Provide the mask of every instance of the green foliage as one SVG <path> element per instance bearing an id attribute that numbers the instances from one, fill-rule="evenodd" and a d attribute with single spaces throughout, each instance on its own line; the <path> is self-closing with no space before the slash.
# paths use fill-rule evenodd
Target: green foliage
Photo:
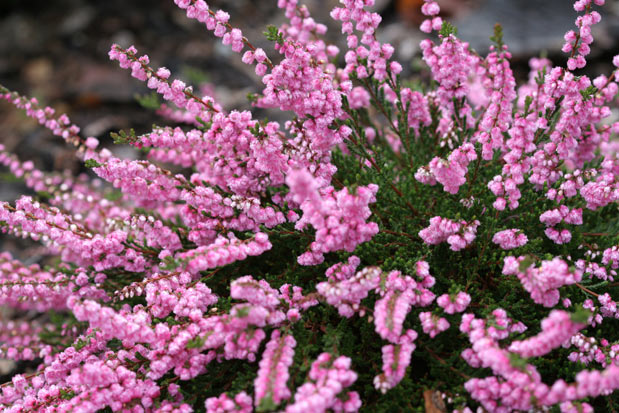
<path id="1" fill-rule="evenodd" d="M 592 313 L 588 310 L 581 307 L 578 307 L 575 312 L 573 312 L 571 316 L 571 320 L 576 323 L 586 323 L 588 319 L 592 316 Z"/>
<path id="2" fill-rule="evenodd" d="M 121 130 L 117 133 L 111 131 L 110 135 L 113 140 L 115 144 L 131 144 L 137 142 L 139 138 L 136 134 L 134 129 L 132 127 L 128 132 Z"/>
<path id="3" fill-rule="evenodd" d="M 580 91 L 581 95 L 582 95 L 584 100 L 586 101 L 592 98 L 598 91 L 598 90 L 595 86 L 591 85 L 585 89 Z"/>
<path id="4" fill-rule="evenodd" d="M 453 25 L 450 23 L 446 21 L 444 21 L 441 28 L 439 32 L 440 36 L 447 37 L 451 35 L 457 35 L 457 28 Z"/>
<path id="5" fill-rule="evenodd" d="M 89 159 L 85 161 L 85 166 L 88 168 L 96 168 L 101 167 L 104 165 L 93 159 Z"/>
<path id="6" fill-rule="evenodd" d="M 498 23 L 494 24 L 494 29 L 493 36 L 490 37 L 490 40 L 494 43 L 496 47 L 499 52 L 502 50 L 504 44 L 503 41 L 503 30 L 502 26 Z"/>
<path id="7" fill-rule="evenodd" d="M 285 42 L 284 41 L 283 35 L 276 26 L 270 25 L 268 27 L 267 25 L 267 30 L 263 33 L 269 41 L 273 41 L 281 45 Z"/>
<path id="8" fill-rule="evenodd" d="M 161 105 L 161 103 L 158 94 L 153 91 L 148 94 L 140 95 L 135 93 L 134 97 L 139 104 L 145 109 L 154 110 L 158 109 Z"/>

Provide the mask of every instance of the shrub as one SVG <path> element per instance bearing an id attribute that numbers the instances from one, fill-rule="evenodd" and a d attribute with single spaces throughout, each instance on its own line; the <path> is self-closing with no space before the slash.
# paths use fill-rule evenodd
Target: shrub
<path id="1" fill-rule="evenodd" d="M 577 0 L 577 30 L 566 33 L 567 69 L 543 59 L 532 59 L 530 81 L 517 87 L 498 25 L 489 55 L 481 57 L 456 36 L 455 28 L 440 19 L 438 3 L 425 1 L 423 31 L 438 33 L 420 44 L 433 79 L 431 87 L 400 78 L 401 65 L 392 58 L 394 48 L 375 39 L 380 16 L 367 10 L 373 0 L 346 0 L 330 14 L 340 24 L 348 46 L 342 61 L 338 48 L 322 40 L 326 27 L 315 22 L 297 0 L 278 0 L 289 22 L 265 33 L 275 49 L 269 53 L 252 45 L 223 11 L 211 10 L 203 0 L 175 0 L 176 4 L 242 56 L 265 84 L 261 94 L 252 96 L 255 107 L 280 109 L 289 117 L 284 125 L 254 118 L 251 112 L 225 111 L 212 96 L 202 96 L 163 68 L 156 69 L 133 47 L 113 45 L 108 55 L 170 103 L 161 111 L 173 121 L 144 135 L 123 131 L 113 135 L 115 142 L 145 150 L 147 160 L 120 160 L 91 137 L 83 137 L 67 116 L 3 88 L 0 95 L 77 148 L 77 156 L 99 177 L 93 180 L 41 171 L 2 149 L 0 161 L 38 194 L 0 205 L 2 231 L 41 242 L 50 256 L 46 266 L 25 265 L 4 252 L 0 257 L 1 304 L 48 314 L 33 320 L 1 323 L 3 357 L 41 362 L 32 375 L 16 375 L 1 387 L 0 405 L 7 411 L 284 411 L 289 412 L 358 411 L 497 411 L 553 409 L 568 412 L 617 409 L 611 393 L 619 387 L 619 352 L 615 277 L 619 263 L 619 163 L 616 140 L 619 123 L 609 123 L 610 105 L 617 96 L 617 71 L 593 79 L 573 72 L 585 66 L 601 0 Z"/>

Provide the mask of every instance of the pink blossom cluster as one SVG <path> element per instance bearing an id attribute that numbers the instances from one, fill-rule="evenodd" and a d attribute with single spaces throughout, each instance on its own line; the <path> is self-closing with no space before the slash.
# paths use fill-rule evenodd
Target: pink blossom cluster
<path id="1" fill-rule="evenodd" d="M 208 413 L 224 413 L 228 412 L 249 413 L 253 412 L 252 405 L 252 398 L 245 392 L 239 392 L 234 398 L 230 398 L 225 392 L 218 397 L 210 397 L 205 402 L 205 408 Z"/>
<path id="2" fill-rule="evenodd" d="M 346 74 L 355 73 L 356 77 L 364 79 L 370 76 L 378 80 L 384 80 L 388 75 L 388 70 L 394 75 L 400 74 L 402 66 L 396 61 L 389 62 L 394 52 L 393 46 L 387 43 L 383 44 L 376 39 L 375 32 L 382 18 L 378 13 L 367 11 L 366 7 L 374 4 L 374 0 L 357 1 L 353 0 L 339 0 L 344 7 L 334 8 L 330 14 L 333 19 L 342 22 L 342 33 L 347 35 L 347 41 L 348 51 L 345 56 L 346 66 L 344 70 Z M 360 39 L 353 31 L 357 30 L 363 33 Z M 367 64 L 360 64 L 362 59 L 367 59 Z"/>
<path id="3" fill-rule="evenodd" d="M 33 360 L 40 354 L 48 353 L 52 350 L 49 345 L 42 343 L 39 336 L 41 332 L 46 331 L 53 330 L 54 326 L 50 324 L 34 323 L 10 321 L 0 322 L 0 343 L 3 343 L 0 347 L 0 357 L 12 360 Z"/>
<path id="4" fill-rule="evenodd" d="M 279 330 L 274 330 L 271 336 L 271 340 L 267 344 L 261 360 L 258 375 L 255 381 L 255 405 L 259 406 L 264 398 L 270 398 L 277 406 L 283 400 L 290 398 L 291 393 L 286 384 L 289 377 L 288 368 L 292 364 L 296 342 L 292 336 L 286 334 L 282 335 Z"/>
<path id="5" fill-rule="evenodd" d="M 546 225 L 547 227 L 545 231 L 546 236 L 554 242 L 558 244 L 562 244 L 567 243 L 571 240 L 572 236 L 570 231 L 566 229 L 559 231 L 553 227 L 561 222 L 576 225 L 582 225 L 583 222 L 582 217 L 582 208 L 572 209 L 570 210 L 566 205 L 561 205 L 561 207 L 556 209 L 546 211 L 540 215 L 540 221 Z"/>
<path id="6" fill-rule="evenodd" d="M 406 109 L 408 126 L 413 128 L 418 133 L 421 125 L 425 126 L 429 126 L 432 120 L 429 112 L 428 101 L 426 97 L 421 93 L 417 91 L 413 91 L 409 88 L 403 88 L 400 93 L 400 102 Z"/>
<path id="7" fill-rule="evenodd" d="M 336 192 L 332 186 L 321 189 L 317 180 L 306 170 L 298 170 L 289 172 L 286 182 L 290 189 L 289 197 L 302 208 L 303 216 L 295 224 L 296 229 L 301 230 L 309 224 L 316 230 L 315 240 L 311 245 L 311 250 L 299 256 L 298 260 L 301 265 L 314 265 L 322 262 L 324 253 L 343 249 L 351 253 L 358 244 L 370 240 L 378 231 L 378 225 L 374 222 L 366 222 L 371 213 L 368 205 L 376 201 L 375 196 L 379 186 L 371 184 L 366 187 L 358 187 L 355 193 L 351 193 L 345 188 Z"/>
<path id="8" fill-rule="evenodd" d="M 180 8 L 185 10 L 188 18 L 197 20 L 205 24 L 207 30 L 212 31 L 215 36 L 221 38 L 224 45 L 230 45 L 233 51 L 237 52 L 241 52 L 244 46 L 244 38 L 240 29 L 231 27 L 228 23 L 231 15 L 221 10 L 215 12 L 211 10 L 206 2 L 202 0 L 175 0 L 175 4 Z"/>
<path id="9" fill-rule="evenodd" d="M 209 122 L 211 115 L 211 111 L 219 111 L 213 104 L 213 100 L 210 96 L 198 97 L 193 94 L 193 88 L 187 85 L 182 81 L 177 79 L 170 81 L 170 71 L 164 67 L 155 70 L 149 67 L 150 60 L 147 55 L 137 56 L 138 51 L 134 46 L 124 49 L 118 45 L 113 44 L 109 52 L 109 56 L 111 60 L 117 60 L 121 68 L 132 69 L 132 76 L 143 81 L 147 81 L 148 88 L 155 89 L 166 100 L 174 103 L 177 107 L 185 110 L 194 117 L 199 117 L 205 122 Z"/>
<path id="10" fill-rule="evenodd" d="M 551 387 L 541 381 L 541 377 L 533 365 L 526 363 L 521 364 L 506 350 L 501 349 L 497 340 L 507 337 L 507 331 L 497 337 L 487 328 L 485 320 L 477 319 L 471 314 L 464 317 L 461 330 L 469 335 L 474 357 L 468 356 L 474 363 L 491 369 L 494 375 L 482 379 L 474 378 L 467 381 L 465 387 L 474 399 L 478 400 L 485 409 L 492 411 L 528 410 L 535 406 L 547 406 L 563 402 L 570 402 L 589 396 L 607 394 L 619 385 L 616 375 L 619 370 L 615 364 L 602 371 L 582 371 L 577 374 L 575 383 L 569 384 L 559 379 Z M 523 351 L 525 346 L 536 354 L 558 347 L 568 335 L 561 328 L 566 326 L 572 333 L 585 325 L 572 322 L 569 313 L 556 310 L 542 322 L 546 326 L 545 331 L 532 340 L 542 339 L 541 335 L 549 335 L 550 342 L 538 348 L 526 346 L 518 341 L 516 347 Z"/>
<path id="11" fill-rule="evenodd" d="M 92 328 L 98 328 L 103 334 L 103 338 L 111 339 L 116 338 L 125 342 L 130 345 L 138 342 L 147 343 L 153 343 L 156 339 L 156 334 L 150 326 L 151 322 L 151 317 L 147 312 L 143 311 L 136 312 L 124 310 L 120 312 L 116 312 L 111 308 L 102 306 L 98 303 L 92 300 L 81 300 L 73 296 L 68 299 L 67 304 L 68 308 L 72 310 L 76 318 L 81 321 L 88 321 Z"/>
<path id="12" fill-rule="evenodd" d="M 329 353 L 323 353 L 312 363 L 309 375 L 310 380 L 298 388 L 294 396 L 294 403 L 289 405 L 286 409 L 286 413 L 298 413 L 310 411 L 320 413 L 325 412 L 329 409 L 339 412 L 353 412 L 358 410 L 361 405 L 361 401 L 357 392 L 353 391 L 346 392 L 345 389 L 353 384 L 357 379 L 357 374 L 350 369 L 351 365 L 350 357 L 341 356 L 336 358 Z"/>
<path id="13" fill-rule="evenodd" d="M 429 17 L 424 20 L 420 26 L 420 31 L 427 33 L 431 33 L 433 29 L 434 31 L 438 31 L 442 28 L 443 20 L 438 15 L 440 12 L 440 7 L 436 1 L 428 0 L 424 0 L 425 2 L 422 6 L 421 10 L 424 15 Z"/>
<path id="14" fill-rule="evenodd" d="M 618 273 L 616 271 L 619 267 L 619 245 L 615 245 L 604 250 L 603 253 L 602 263 L 612 268 L 610 272 L 611 276 L 610 278 L 612 282 L 612 277 Z"/>
<path id="15" fill-rule="evenodd" d="M 0 85 L 0 99 L 7 100 L 17 107 L 24 110 L 26 115 L 36 120 L 42 125 L 51 131 L 55 135 L 61 137 L 69 143 L 78 145 L 86 142 L 79 136 L 80 128 L 76 125 L 72 124 L 68 116 L 65 113 L 55 118 L 56 111 L 51 107 L 40 108 L 37 98 L 28 99 L 24 97 L 20 96 L 16 93 L 11 93 Z M 95 142 L 97 142 L 95 138 L 89 138 L 89 146 L 96 146 Z"/>
<path id="16" fill-rule="evenodd" d="M 446 241 L 450 244 L 450 249 L 454 251 L 458 251 L 465 248 L 472 243 L 476 236 L 477 227 L 481 224 L 478 220 L 468 223 L 463 220 L 459 222 L 436 216 L 430 219 L 430 225 L 419 232 L 419 235 L 425 243 L 432 245 L 436 245 Z"/>
<path id="17" fill-rule="evenodd" d="M 503 250 L 508 250 L 520 247 L 524 245 L 528 242 L 527 236 L 519 229 L 510 229 L 506 230 L 500 231 L 493 235 L 492 241 L 500 246 Z"/>
<path id="18" fill-rule="evenodd" d="M 600 13 L 591 10 L 591 6 L 592 0 L 579 0 L 574 3 L 574 9 L 578 12 L 586 11 L 584 15 L 580 16 L 576 19 L 576 25 L 579 29 L 578 33 L 571 30 L 566 33 L 565 38 L 566 43 L 563 45 L 562 52 L 571 53 L 567 66 L 571 70 L 585 67 L 586 63 L 585 56 L 590 53 L 590 45 L 593 41 L 593 37 L 591 33 L 591 26 L 598 23 L 601 19 Z M 593 0 L 596 5 L 600 6 L 604 5 L 605 0 Z"/>
<path id="19" fill-rule="evenodd" d="M 599 342 L 593 337 L 588 337 L 581 333 L 576 333 L 570 339 L 571 346 L 576 348 L 576 351 L 571 352 L 568 357 L 570 361 L 583 363 L 583 364 L 587 365 L 593 361 L 597 362 L 603 367 L 607 367 L 611 364 L 615 364 L 619 363 L 619 343 L 615 344 L 611 344 L 605 339 L 600 340 Z"/>
<path id="20" fill-rule="evenodd" d="M 156 317 L 161 318 L 165 318 L 172 312 L 177 317 L 186 317 L 191 320 L 198 321 L 209 306 L 216 303 L 218 299 L 212 292 L 203 282 L 191 283 L 193 277 L 188 273 L 181 273 L 175 276 L 172 272 L 173 277 L 154 274 L 153 278 L 145 280 L 146 286 L 136 285 L 131 291 L 135 291 L 138 296 L 143 289 L 146 300 L 149 306 L 149 311 Z"/>
<path id="21" fill-rule="evenodd" d="M 612 298 L 609 293 L 599 294 L 597 298 L 601 305 L 600 309 L 600 313 L 605 317 L 610 317 L 619 318 L 618 304 Z"/>
<path id="22" fill-rule="evenodd" d="M 596 179 L 589 182 L 582 187 L 579 192 L 582 197 L 587 203 L 587 208 L 593 210 L 600 208 L 618 201 L 619 199 L 619 179 L 617 179 L 617 171 L 619 168 L 619 160 L 607 160 L 602 163 L 602 169 Z"/>
<path id="23" fill-rule="evenodd" d="M 418 282 L 409 276 L 403 276 L 397 270 L 384 275 L 378 268 L 367 267 L 355 274 L 353 272 L 359 262 L 355 255 L 349 259 L 348 264 L 337 264 L 327 270 L 328 281 L 317 284 L 317 292 L 325 297 L 328 304 L 336 306 L 340 315 L 349 318 L 357 312 L 364 317 L 366 309 L 360 309 L 360 301 L 368 296 L 369 290 L 374 290 L 381 297 L 375 304 L 373 315 L 376 332 L 391 343 L 383 346 L 383 373 L 375 377 L 374 386 L 383 393 L 397 385 L 403 378 L 410 361 L 411 355 L 415 348 L 414 341 L 418 335 L 412 328 L 403 333 L 403 324 L 412 306 L 426 307 L 434 300 L 434 294 L 426 288 L 434 286 L 434 278 L 430 275 L 428 262 L 422 261 L 416 262 L 417 276 L 422 280 Z"/>
<path id="24" fill-rule="evenodd" d="M 376 289 L 379 285 L 380 281 L 381 271 L 377 268 L 368 267 L 358 272 L 345 279 L 338 280 L 331 277 L 329 281 L 317 284 L 316 289 L 319 294 L 324 297 L 327 303 L 337 308 L 340 315 L 344 317 L 351 318 L 357 311 L 363 316 L 366 311 L 360 308 L 361 301 L 368 296 L 369 292 Z"/>
<path id="25" fill-rule="evenodd" d="M 23 310 L 34 310 L 42 312 L 52 309 L 60 310 L 66 308 L 66 301 L 76 286 L 75 281 L 61 272 L 43 270 L 37 265 L 26 266 L 11 256 L 8 252 L 1 252 L 0 257 L 0 303 L 5 306 Z"/>
<path id="26" fill-rule="evenodd" d="M 447 314 L 451 314 L 460 313 L 466 310 L 466 309 L 471 302 L 471 295 L 461 291 L 456 294 L 443 294 L 437 298 L 437 303 Z"/>
<path id="27" fill-rule="evenodd" d="M 330 281 L 342 281 L 351 278 L 355 274 L 355 270 L 359 265 L 361 261 L 360 258 L 352 254 L 348 259 L 346 263 L 342 262 L 333 265 L 326 270 L 325 274 Z"/>
<path id="28" fill-rule="evenodd" d="M 420 312 L 419 317 L 424 333 L 428 334 L 432 339 L 438 334 L 446 330 L 450 327 L 449 323 L 445 318 L 434 315 L 430 312 Z"/>
<path id="29" fill-rule="evenodd" d="M 382 347 L 383 373 L 374 377 L 374 386 L 384 394 L 390 389 L 395 387 L 405 376 L 407 367 L 411 364 L 411 356 L 416 347 L 414 343 L 417 337 L 417 333 L 411 329 L 401 336 L 398 344 L 388 344 Z"/>
<path id="30" fill-rule="evenodd" d="M 542 331 L 537 335 L 522 341 L 513 341 L 508 348 L 509 351 L 517 353 L 522 357 L 528 358 L 541 356 L 558 347 L 566 342 L 586 325 L 582 323 L 573 322 L 570 314 L 563 311 L 553 310 L 548 317 L 543 320 L 541 324 Z"/>
<path id="31" fill-rule="evenodd" d="M 540 266 L 536 267 L 532 262 L 527 262 L 530 258 L 522 256 L 518 257 L 509 256 L 504 259 L 503 275 L 516 275 L 519 279 L 524 289 L 529 292 L 534 302 L 549 307 L 554 307 L 559 301 L 560 297 L 559 288 L 566 285 L 570 285 L 579 282 L 582 278 L 582 272 L 577 269 L 571 270 L 568 264 L 563 260 L 557 257 L 549 261 L 542 261 Z"/>
<path id="32" fill-rule="evenodd" d="M 231 263 L 239 260 L 243 260 L 248 256 L 256 256 L 271 248 L 271 245 L 266 234 L 258 232 L 248 240 L 240 240 L 230 233 L 228 237 L 219 237 L 212 243 L 206 246 L 202 246 L 185 253 L 178 254 L 178 259 L 182 260 L 187 262 L 187 270 L 194 274 L 202 271 Z"/>
<path id="33" fill-rule="evenodd" d="M 392 271 L 387 275 L 383 285 L 377 289 L 381 297 L 375 304 L 374 313 L 374 322 L 376 332 L 384 339 L 394 344 L 398 344 L 402 338 L 405 319 L 413 306 L 424 307 L 429 305 L 434 301 L 435 295 L 421 283 L 416 282 L 411 276 L 404 276 L 398 271 Z"/>
<path id="34" fill-rule="evenodd" d="M 423 40 L 420 45 L 423 55 L 424 60 L 431 69 L 434 80 L 438 83 L 438 87 L 436 91 L 436 97 L 441 106 L 446 113 L 450 114 L 454 112 L 453 99 L 460 99 L 467 95 L 468 89 L 468 78 L 476 64 L 478 58 L 468 51 L 468 43 L 461 41 L 453 35 L 443 37 L 439 35 L 440 45 L 434 45 L 432 41 L 428 39 Z M 467 111 L 462 111 L 461 115 L 465 113 Z"/>
<path id="35" fill-rule="evenodd" d="M 180 187 L 184 185 L 186 181 L 183 176 L 170 176 L 153 164 L 142 161 L 123 160 L 118 158 L 113 157 L 103 164 L 93 169 L 98 176 L 112 183 L 115 188 L 119 188 L 122 192 L 135 194 L 136 198 L 142 198 L 146 200 L 157 201 L 172 201 L 180 198 L 181 191 Z"/>
<path id="36" fill-rule="evenodd" d="M 460 186 L 466 182 L 466 176 L 469 163 L 478 158 L 474 146 L 470 143 L 466 143 L 453 151 L 446 160 L 436 157 L 432 159 L 427 167 L 423 167 L 418 170 L 415 175 L 415 179 L 425 184 L 434 185 L 438 182 L 442 184 L 445 191 L 454 194 L 458 193 Z"/>
<path id="37" fill-rule="evenodd" d="M 478 62 L 476 73 L 479 82 L 484 91 L 483 99 L 485 108 L 479 125 L 472 139 L 482 144 L 482 159 L 491 160 L 495 149 L 505 150 L 504 134 L 509 130 L 513 120 L 511 109 L 513 100 L 517 97 L 515 80 L 509 64 L 510 54 L 507 50 L 507 46 L 503 45 L 502 50 L 494 51 L 495 47 L 491 46 L 491 53 L 482 61 Z"/>

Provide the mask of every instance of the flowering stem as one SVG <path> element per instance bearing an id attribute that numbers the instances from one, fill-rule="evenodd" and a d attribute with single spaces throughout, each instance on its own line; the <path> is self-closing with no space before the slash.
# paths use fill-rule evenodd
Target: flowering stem
<path id="1" fill-rule="evenodd" d="M 575 283 L 574 285 L 575 285 L 579 288 L 587 293 L 588 293 L 596 297 L 597 297 L 600 295 L 583 286 L 579 283 Z"/>

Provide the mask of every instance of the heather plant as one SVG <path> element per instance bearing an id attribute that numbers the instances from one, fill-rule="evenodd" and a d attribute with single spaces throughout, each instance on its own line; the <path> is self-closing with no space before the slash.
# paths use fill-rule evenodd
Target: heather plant
<path id="1" fill-rule="evenodd" d="M 510 65 L 510 54 L 497 25 L 489 54 L 481 56 L 456 36 L 456 28 L 441 19 L 437 2 L 425 1 L 422 29 L 432 35 L 420 45 L 433 81 L 428 85 L 401 78 L 402 66 L 392 58 L 395 48 L 376 39 L 381 16 L 368 10 L 374 0 L 343 0 L 331 13 L 346 39 L 345 51 L 323 40 L 326 29 L 297 0 L 278 0 L 288 23 L 266 29 L 273 50 L 256 49 L 223 11 L 210 9 L 204 0 L 174 0 L 177 5 L 251 65 L 265 87 L 250 98 L 255 107 L 282 111 L 288 120 L 282 124 L 256 118 L 251 111 L 225 111 L 214 96 L 200 94 L 163 67 L 157 68 L 134 47 L 112 46 L 108 56 L 167 102 L 159 108 L 167 123 L 143 135 L 124 130 L 112 135 L 115 143 L 141 149 L 144 160 L 120 159 L 54 110 L 2 87 L 0 95 L 77 149 L 76 154 L 95 175 L 77 176 L 43 171 L 1 148 L 0 162 L 37 194 L 0 205 L 0 223 L 5 233 L 38 241 L 47 249 L 47 265 L 26 265 L 6 253 L 0 255 L 0 304 L 42 316 L 0 323 L 2 357 L 40 363 L 32 374 L 18 375 L 1 386 L 0 405 L 6 411 L 306 412 L 487 411 L 615 411 L 619 406 L 612 393 L 619 388 L 618 284 L 615 279 L 619 265 L 619 162 L 616 137 L 619 122 L 608 122 L 618 94 L 618 71 L 592 78 L 573 72 L 584 67 L 603 0 L 577 0 L 577 29 L 566 34 L 567 69 L 542 58 L 532 59 L 529 81 L 517 86 Z"/>

